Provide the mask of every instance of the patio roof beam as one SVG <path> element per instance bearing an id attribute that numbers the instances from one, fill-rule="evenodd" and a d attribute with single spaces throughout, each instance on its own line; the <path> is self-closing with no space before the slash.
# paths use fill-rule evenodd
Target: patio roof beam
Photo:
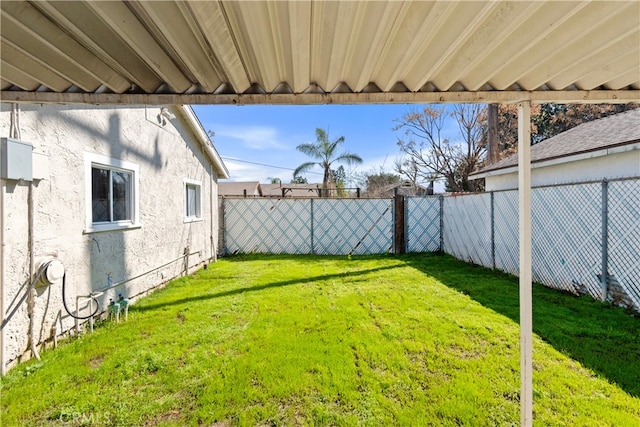
<path id="1" fill-rule="evenodd" d="M 138 105 L 181 105 L 185 104 L 238 105 L 270 104 L 277 105 L 344 104 L 460 103 L 496 103 L 513 104 L 525 101 L 537 103 L 627 103 L 640 101 L 640 90 L 601 90 L 583 91 L 579 90 L 557 91 L 515 91 L 409 92 L 337 93 L 265 94 L 135 94 L 51 92 L 37 91 L 26 92 L 22 91 L 5 90 L 0 93 L 0 98 L 5 102 L 32 103 L 103 104 Z"/>

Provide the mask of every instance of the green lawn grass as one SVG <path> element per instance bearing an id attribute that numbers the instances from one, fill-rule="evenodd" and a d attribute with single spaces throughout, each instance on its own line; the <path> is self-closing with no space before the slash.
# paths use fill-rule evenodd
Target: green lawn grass
<path id="1" fill-rule="evenodd" d="M 226 258 L 193 275 L 178 280 L 132 306 L 128 322 L 101 324 L 95 333 L 69 340 L 57 349 L 43 352 L 41 362 L 34 361 L 18 366 L 2 379 L 2 426 L 25 425 L 374 425 L 519 425 L 519 366 L 518 279 L 436 254 L 411 254 L 402 256 L 342 257 L 284 256 L 242 256 Z M 640 426 L 640 320 L 615 307 L 534 286 L 534 421 L 535 425 L 600 426 Z"/>

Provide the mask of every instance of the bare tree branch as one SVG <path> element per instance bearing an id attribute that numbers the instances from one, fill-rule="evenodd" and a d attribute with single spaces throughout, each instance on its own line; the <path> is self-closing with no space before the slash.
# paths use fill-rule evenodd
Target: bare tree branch
<path id="1" fill-rule="evenodd" d="M 456 105 L 450 115 L 444 107 L 427 105 L 420 111 L 410 111 L 396 121 L 395 131 L 404 130 L 404 138 L 398 138 L 397 144 L 405 159 L 396 162 L 396 172 L 411 179 L 421 178 L 430 181 L 440 178 L 444 178 L 448 191 L 478 191 L 478 184 L 474 181 L 469 181 L 468 176 L 482 160 L 485 152 L 483 115 L 485 107 L 478 105 Z M 460 132 L 459 139 L 452 139 L 445 135 L 447 118 L 452 118 L 456 120 Z"/>

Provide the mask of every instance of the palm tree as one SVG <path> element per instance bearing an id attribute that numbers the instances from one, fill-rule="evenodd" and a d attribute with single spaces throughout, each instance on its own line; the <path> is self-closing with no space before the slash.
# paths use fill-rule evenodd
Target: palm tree
<path id="1" fill-rule="evenodd" d="M 355 154 L 346 151 L 341 154 L 336 156 L 336 152 L 339 145 L 344 143 L 345 138 L 342 136 L 330 142 L 327 132 L 320 128 L 316 128 L 316 143 L 304 143 L 297 146 L 297 150 L 316 160 L 315 162 L 306 162 L 298 166 L 293 173 L 294 178 L 317 165 L 324 169 L 323 184 L 323 196 L 327 197 L 330 183 L 333 182 L 331 170 L 331 165 L 334 163 L 358 164 L 362 163 L 362 158 Z"/>

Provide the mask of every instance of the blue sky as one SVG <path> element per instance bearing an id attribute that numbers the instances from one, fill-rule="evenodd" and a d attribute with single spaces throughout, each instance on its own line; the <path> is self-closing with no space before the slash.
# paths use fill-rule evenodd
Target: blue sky
<path id="1" fill-rule="evenodd" d="M 407 112 L 420 107 L 419 105 L 304 105 L 300 106 L 262 105 L 257 106 L 203 105 L 193 107 L 205 130 L 215 132 L 214 144 L 230 172 L 231 181 L 259 181 L 266 184 L 269 177 L 277 177 L 287 184 L 292 178 L 292 170 L 280 169 L 248 163 L 258 163 L 293 169 L 311 159 L 295 149 L 300 143 L 315 142 L 315 129 L 319 127 L 328 130 L 331 141 L 340 136 L 346 137 L 343 148 L 362 157 L 364 163 L 350 169 L 357 173 L 377 171 L 382 165 L 387 172 L 392 172 L 394 161 L 400 154 L 396 142 L 402 132 L 393 130 L 395 120 Z M 322 176 L 318 167 L 315 174 L 309 173 L 305 175 L 310 182 L 321 182 Z"/>

